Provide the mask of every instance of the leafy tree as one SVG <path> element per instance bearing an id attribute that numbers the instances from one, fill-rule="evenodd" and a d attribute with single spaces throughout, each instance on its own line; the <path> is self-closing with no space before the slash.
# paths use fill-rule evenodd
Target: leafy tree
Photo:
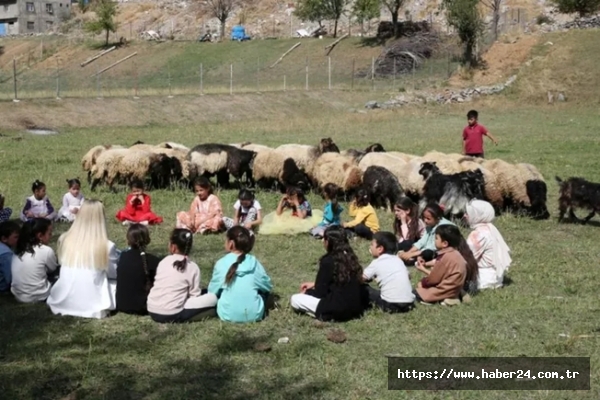
<path id="1" fill-rule="evenodd" d="M 382 0 L 382 2 L 391 14 L 393 27 L 394 31 L 394 38 L 398 38 L 400 33 L 398 23 L 399 10 L 404 5 L 405 0 Z"/>
<path id="2" fill-rule="evenodd" d="M 473 67 L 477 65 L 478 57 L 475 51 L 476 44 L 483 31 L 484 24 L 478 6 L 480 0 L 444 0 L 442 5 L 446 10 L 448 23 L 456 29 L 459 37 L 464 47 L 463 60 L 463 64 L 469 67 Z"/>
<path id="3" fill-rule="evenodd" d="M 380 16 L 380 10 L 381 0 L 356 0 L 353 5 L 352 10 L 352 14 L 360 25 L 361 27 L 361 33 L 364 33 L 364 22 Z"/>
<path id="4" fill-rule="evenodd" d="M 322 25 L 322 20 L 334 20 L 334 30 L 333 37 L 337 37 L 337 29 L 339 20 L 344 12 L 344 9 L 347 3 L 347 0 L 300 0 L 294 13 L 297 17 L 304 21 L 318 22 L 320 28 Z"/>
<path id="5" fill-rule="evenodd" d="M 110 32 L 116 32 L 117 28 L 117 24 L 115 18 L 117 11 L 117 3 L 109 0 L 97 0 L 91 4 L 91 8 L 96 14 L 96 19 L 85 24 L 85 30 L 94 34 L 99 34 L 104 31 L 106 34 L 105 45 L 108 46 Z"/>
<path id="6" fill-rule="evenodd" d="M 219 20 L 221 24 L 220 31 L 220 37 L 222 41 L 225 37 L 225 25 L 228 18 L 231 13 L 237 4 L 237 0 L 207 0 L 205 6 L 207 10 L 211 15 Z"/>
<path id="7" fill-rule="evenodd" d="M 578 13 L 581 18 L 587 15 L 592 14 L 600 10 L 600 0 L 553 0 L 553 2 L 561 13 L 569 14 L 574 13 Z"/>

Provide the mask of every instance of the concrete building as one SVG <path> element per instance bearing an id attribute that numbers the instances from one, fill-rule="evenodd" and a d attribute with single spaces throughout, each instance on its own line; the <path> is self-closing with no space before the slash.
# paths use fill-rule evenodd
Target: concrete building
<path id="1" fill-rule="evenodd" d="M 16 34 L 35 33 L 42 33 L 53 29 L 53 27 L 69 16 L 71 12 L 71 0 L 0 0 L 0 36 Z"/>

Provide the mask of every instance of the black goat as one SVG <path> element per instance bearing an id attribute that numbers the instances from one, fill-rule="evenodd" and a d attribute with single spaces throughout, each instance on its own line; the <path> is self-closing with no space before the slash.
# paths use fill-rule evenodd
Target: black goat
<path id="1" fill-rule="evenodd" d="M 394 211 L 394 206 L 400 198 L 404 196 L 404 191 L 398 181 L 397 177 L 384 167 L 378 166 L 369 166 L 365 171 L 363 177 L 363 186 L 370 195 L 372 205 L 376 208 L 387 208 L 387 201 L 392 212 Z"/>
<path id="2" fill-rule="evenodd" d="M 423 176 L 425 183 L 423 190 L 423 197 L 421 200 L 421 210 L 427 204 L 432 202 L 444 204 L 446 213 L 457 217 L 465 213 L 468 202 L 473 199 L 484 199 L 485 185 L 485 180 L 483 174 L 480 170 L 462 172 L 450 175 L 442 174 L 435 162 L 426 162 L 421 165 L 419 174 Z"/>
<path id="3" fill-rule="evenodd" d="M 581 222 L 585 224 L 600 211 L 600 184 L 591 182 L 579 177 L 571 177 L 564 181 L 556 175 L 555 179 L 560 184 L 559 195 L 559 216 L 558 221 L 563 222 L 565 213 L 569 210 L 569 217 L 574 221 L 579 221 L 574 212 L 575 207 L 592 210 Z"/>

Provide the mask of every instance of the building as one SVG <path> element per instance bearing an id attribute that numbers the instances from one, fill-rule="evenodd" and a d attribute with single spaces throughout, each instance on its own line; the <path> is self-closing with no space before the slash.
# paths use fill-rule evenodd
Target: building
<path id="1" fill-rule="evenodd" d="M 70 16 L 71 10 L 71 0 L 0 0 L 0 36 L 31 33 L 42 33 L 51 30 L 62 21 Z"/>

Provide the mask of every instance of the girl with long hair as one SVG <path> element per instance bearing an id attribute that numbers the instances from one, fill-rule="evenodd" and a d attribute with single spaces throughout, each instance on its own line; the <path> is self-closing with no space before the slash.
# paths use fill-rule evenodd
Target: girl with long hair
<path id="1" fill-rule="evenodd" d="M 420 239 L 408 250 L 399 252 L 399 257 L 403 260 L 406 265 L 414 265 L 417 260 L 417 257 L 421 257 L 427 262 L 434 260 L 436 255 L 435 234 L 437 228 L 447 224 L 456 225 L 443 217 L 444 213 L 442 208 L 437 203 L 431 203 L 422 211 L 422 216 L 425 226 L 425 231 Z"/>
<path id="2" fill-rule="evenodd" d="M 437 250 L 437 254 L 433 268 L 429 270 L 425 265 L 425 261 L 421 258 L 418 262 L 416 268 L 427 275 L 418 283 L 415 293 L 418 301 L 427 304 L 441 302 L 445 305 L 454 305 L 460 303 L 461 296 L 466 299 L 468 294 L 464 291 L 464 287 L 470 287 L 477 282 L 478 269 L 477 264 L 465 240 L 456 226 L 447 224 L 438 227 L 435 236 L 435 243 Z"/>
<path id="3" fill-rule="evenodd" d="M 258 259 L 250 253 L 253 247 L 255 236 L 251 235 L 249 230 L 241 226 L 234 226 L 226 232 L 225 250 L 229 253 L 216 262 L 212 278 L 208 287 L 208 292 L 218 296 L 217 311 L 219 318 L 225 321 L 242 323 L 260 321 L 265 317 L 265 303 L 272 289 L 271 279 Z"/>
<path id="4" fill-rule="evenodd" d="M 86 200 L 82 205 L 73 224 L 69 230 L 60 236 L 58 243 L 58 260 L 61 266 L 59 278 L 52 288 L 47 303 L 54 314 L 68 315 L 87 318 L 104 318 L 116 307 L 115 297 L 117 270 L 117 264 L 120 253 L 114 243 L 108 239 L 106 225 L 104 207 L 101 201 L 95 200 Z"/>
<path id="5" fill-rule="evenodd" d="M 126 197 L 125 208 L 118 211 L 115 218 L 124 224 L 122 225 L 129 225 L 133 223 L 137 223 L 145 225 L 152 224 L 150 225 L 163 223 L 163 218 L 153 213 L 151 209 L 151 198 L 144 190 L 144 183 L 138 179 L 134 179 L 130 184 L 131 193 Z"/>
<path id="6" fill-rule="evenodd" d="M 363 270 L 356 255 L 349 243 L 345 230 L 340 226 L 331 226 L 324 231 L 323 244 L 327 253 L 319 260 L 319 268 L 315 282 L 306 282 L 301 284 L 300 289 L 301 293 L 293 295 L 290 302 L 291 306 L 298 312 L 303 312 L 323 321 L 344 321 L 361 317 L 364 311 L 368 306 L 368 294 L 362 280 Z"/>
<path id="7" fill-rule="evenodd" d="M 411 249 L 415 242 L 417 242 L 423 235 L 425 231 L 425 225 L 418 215 L 418 204 L 414 203 L 409 197 L 402 197 L 394 206 L 394 212 L 395 216 L 393 230 L 398 242 L 397 251 L 407 251 Z"/>
<path id="8" fill-rule="evenodd" d="M 147 252 L 147 248 L 150 243 L 150 235 L 147 227 L 141 224 L 132 224 L 128 230 L 126 236 L 129 249 L 121 254 L 118 264 L 116 303 L 118 311 L 130 314 L 143 315 L 147 315 L 147 298 L 155 278 L 157 267 L 160 261 L 159 258 Z"/>
<path id="9" fill-rule="evenodd" d="M 50 294 L 51 284 L 49 278 L 58 268 L 57 258 L 54 251 L 48 245 L 51 239 L 53 230 L 52 222 L 44 218 L 36 218 L 24 223 L 19 234 L 19 239 L 13 257 L 11 269 L 12 273 L 12 280 L 11 291 L 17 300 L 24 303 L 29 303 L 45 301 Z"/>
<path id="10" fill-rule="evenodd" d="M 323 196 L 327 202 L 324 208 L 323 219 L 319 224 L 310 231 L 312 236 L 321 239 L 326 228 L 333 225 L 341 225 L 340 216 L 344 208 L 339 203 L 337 198 L 340 188 L 336 185 L 332 183 L 327 183 L 323 189 Z"/>
<path id="11" fill-rule="evenodd" d="M 169 249 L 170 255 L 166 257 L 159 263 L 153 285 L 148 296 L 147 303 L 148 313 L 155 322 L 162 323 L 179 323 L 190 322 L 215 315 L 215 308 L 217 304 L 217 297 L 211 293 L 203 294 L 200 285 L 200 270 L 197 264 L 189 259 L 193 243 L 193 233 L 186 229 L 174 229 L 169 239 Z"/>
<path id="12" fill-rule="evenodd" d="M 204 177 L 200 177 L 194 181 L 193 185 L 196 196 L 191 204 L 189 212 L 182 211 L 177 213 L 176 218 L 176 228 L 181 229 L 187 229 L 194 233 L 200 233 L 200 234 L 221 232 L 224 227 L 222 219 L 223 217 L 222 204 L 219 198 L 213 194 L 213 189 L 209 180 Z"/>
<path id="13" fill-rule="evenodd" d="M 379 221 L 375 211 L 370 202 L 370 196 L 366 189 L 359 189 L 356 194 L 354 201 L 351 202 L 349 206 L 349 216 L 354 218 L 352 221 L 344 223 L 343 226 L 350 237 L 356 235 L 368 240 L 372 240 L 373 234 L 379 231 Z"/>

